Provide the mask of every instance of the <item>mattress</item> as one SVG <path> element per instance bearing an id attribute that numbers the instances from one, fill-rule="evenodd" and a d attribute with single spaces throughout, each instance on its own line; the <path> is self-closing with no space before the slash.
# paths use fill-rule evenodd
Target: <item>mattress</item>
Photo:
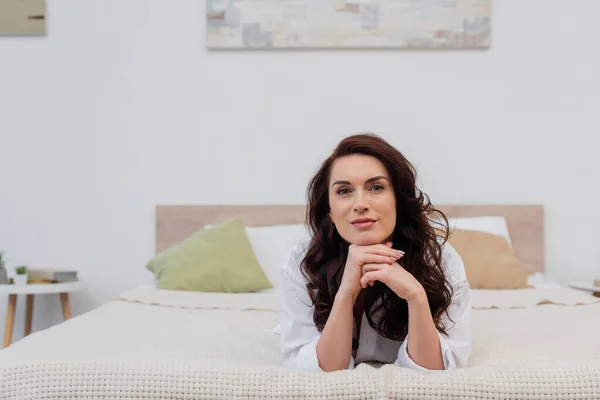
<path id="1" fill-rule="evenodd" d="M 600 299 L 579 291 L 563 288 L 539 288 L 499 291 L 473 290 L 473 351 L 468 368 L 431 374 L 391 365 L 361 364 L 354 369 L 330 373 L 301 371 L 282 366 L 279 351 L 279 337 L 273 329 L 278 324 L 278 301 L 276 293 L 234 294 L 219 294 L 165 291 L 149 286 L 139 286 L 91 311 L 48 329 L 33 334 L 0 351 L 0 399 L 214 399 L 221 398 L 446 399 L 514 399 L 518 398 L 543 399 L 600 399 L 600 346 L 597 341 L 600 330 Z"/>

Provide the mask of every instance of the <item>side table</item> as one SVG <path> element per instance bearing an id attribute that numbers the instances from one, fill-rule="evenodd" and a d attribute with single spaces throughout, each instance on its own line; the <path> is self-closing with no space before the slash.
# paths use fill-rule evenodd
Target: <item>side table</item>
<path id="1" fill-rule="evenodd" d="M 600 297 L 600 285 L 594 285 L 594 281 L 586 281 L 582 282 L 575 282 L 570 284 L 569 286 L 576 289 L 587 291 L 589 292 L 596 297 Z"/>
<path id="2" fill-rule="evenodd" d="M 11 343 L 14 326 L 14 321 L 17 302 L 17 295 L 22 294 L 26 294 L 26 316 L 25 321 L 24 336 L 30 335 L 31 331 L 33 315 L 34 296 L 37 294 L 50 294 L 54 293 L 59 294 L 62 310 L 64 320 L 71 318 L 71 313 L 69 301 L 69 293 L 82 290 L 85 286 L 82 281 L 59 283 L 17 285 L 11 284 L 0 284 L 0 294 L 8 294 L 8 302 L 3 347 L 4 348 L 8 347 Z"/>

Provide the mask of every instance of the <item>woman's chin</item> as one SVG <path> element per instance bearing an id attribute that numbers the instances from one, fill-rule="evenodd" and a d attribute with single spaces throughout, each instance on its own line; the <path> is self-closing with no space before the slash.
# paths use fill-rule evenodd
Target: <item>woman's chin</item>
<path id="1" fill-rule="evenodd" d="M 356 245 L 363 246 L 368 246 L 377 244 L 381 244 L 385 239 L 386 238 L 381 235 L 376 235 L 370 234 L 365 234 L 357 235 L 351 239 L 349 242 Z"/>

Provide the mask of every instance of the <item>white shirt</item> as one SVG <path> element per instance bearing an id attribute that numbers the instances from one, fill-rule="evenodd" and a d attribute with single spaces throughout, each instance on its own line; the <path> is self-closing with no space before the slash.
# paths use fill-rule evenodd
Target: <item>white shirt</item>
<path id="1" fill-rule="evenodd" d="M 307 281 L 301 272 L 300 265 L 310 241 L 306 240 L 295 245 L 290 251 L 287 262 L 282 266 L 279 285 L 279 296 L 281 304 L 280 319 L 281 348 L 284 365 L 306 370 L 321 371 L 317 356 L 316 347 L 321 334 L 316 327 L 313 320 L 314 309 L 306 287 Z M 445 243 L 442 256 L 443 270 L 454 291 L 448 313 L 452 321 L 443 313 L 441 318 L 446 328 L 447 336 L 438 332 L 445 370 L 449 370 L 466 366 L 469 358 L 471 347 L 471 306 L 470 289 L 462 260 L 451 244 Z M 369 325 L 364 313 L 362 318 L 358 349 L 351 357 L 348 368 L 352 369 L 360 363 L 369 361 L 397 365 L 423 371 L 430 371 L 414 362 L 407 353 L 407 346 L 410 339 L 409 335 L 402 341 L 396 341 L 383 337 Z M 356 337 L 355 328 L 352 336 Z"/>

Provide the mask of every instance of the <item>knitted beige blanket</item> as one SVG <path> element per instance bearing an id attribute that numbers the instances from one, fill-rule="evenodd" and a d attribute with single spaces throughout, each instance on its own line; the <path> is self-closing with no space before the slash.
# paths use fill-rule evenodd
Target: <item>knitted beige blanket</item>
<path id="1" fill-rule="evenodd" d="M 46 330 L 34 333 L 0 352 L 0 399 L 207 399 L 234 398 L 433 399 L 600 399 L 600 300 L 584 293 L 567 289 L 528 289 L 520 291 L 473 291 L 473 350 L 468 368 L 438 373 L 425 373 L 389 365 L 378 367 L 361 363 L 356 369 L 331 373 L 303 372 L 281 366 L 278 335 L 269 331 L 278 324 L 278 300 L 274 293 L 235 295 L 162 291 L 149 287 L 139 287 L 94 310 Z"/>

